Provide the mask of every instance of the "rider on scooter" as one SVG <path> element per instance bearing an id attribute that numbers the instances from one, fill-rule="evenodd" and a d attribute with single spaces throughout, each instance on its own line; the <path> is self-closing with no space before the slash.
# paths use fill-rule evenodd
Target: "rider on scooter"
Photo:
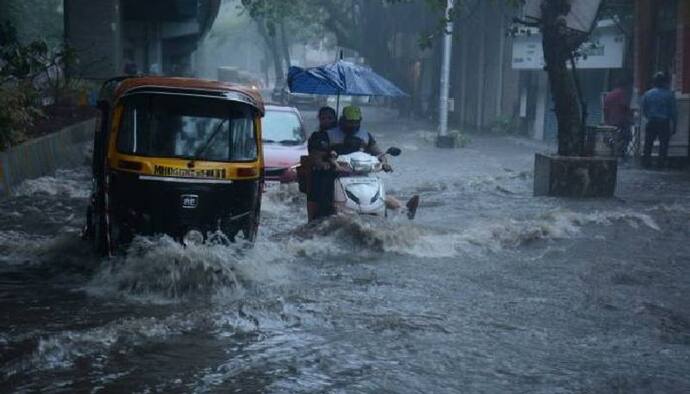
<path id="1" fill-rule="evenodd" d="M 385 153 L 379 148 L 373 135 L 361 128 L 362 115 L 359 106 L 347 106 L 343 110 L 338 126 L 322 132 L 314 133 L 309 140 L 309 152 L 315 167 L 314 180 L 312 188 L 315 195 L 319 196 L 319 211 L 312 219 L 332 214 L 333 184 L 335 177 L 335 171 L 333 157 L 363 151 L 379 158 L 382 162 L 384 171 L 391 172 L 393 168 L 387 163 Z M 414 196 L 407 202 L 408 214 L 409 219 L 414 218 L 419 202 L 419 196 Z M 398 209 L 402 207 L 401 203 L 392 196 L 388 196 L 386 203 L 389 209 Z"/>

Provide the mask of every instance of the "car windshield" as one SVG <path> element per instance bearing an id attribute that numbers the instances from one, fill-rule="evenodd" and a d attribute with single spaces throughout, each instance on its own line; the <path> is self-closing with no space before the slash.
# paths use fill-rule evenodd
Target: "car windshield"
<path id="1" fill-rule="evenodd" d="M 213 161 L 253 161 L 257 159 L 257 147 L 252 112 L 249 106 L 216 99 L 164 95 L 142 94 L 126 98 L 117 144 L 118 150 L 123 153 L 145 156 L 166 157 Z"/>
<path id="2" fill-rule="evenodd" d="M 300 144 L 304 142 L 306 138 L 300 118 L 295 112 L 287 111 L 277 111 L 268 109 L 263 119 L 263 141 L 269 143 L 295 144 Z"/>

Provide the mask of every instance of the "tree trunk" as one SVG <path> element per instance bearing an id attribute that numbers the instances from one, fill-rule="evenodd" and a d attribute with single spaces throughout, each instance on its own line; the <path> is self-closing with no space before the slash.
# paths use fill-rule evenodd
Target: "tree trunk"
<path id="1" fill-rule="evenodd" d="M 542 26 L 544 58 L 554 104 L 558 127 L 558 154 L 565 156 L 581 156 L 584 152 L 584 128 L 581 105 L 578 99 L 577 88 L 571 72 L 566 65 L 577 46 L 566 26 L 564 17 L 568 14 L 570 7 L 569 0 L 544 0 L 542 7 Z"/>
<path id="2" fill-rule="evenodd" d="M 290 44 L 286 32 L 285 24 L 282 20 L 280 24 L 280 28 L 281 44 L 283 57 L 286 63 L 286 67 L 288 70 L 291 65 Z"/>
<path id="3" fill-rule="evenodd" d="M 283 84 L 285 80 L 285 76 L 282 64 L 282 58 L 281 53 L 279 50 L 275 34 L 271 35 L 266 27 L 265 22 L 260 20 L 261 21 L 257 21 L 258 29 L 259 33 L 264 39 L 267 48 L 273 59 L 274 64 L 275 80 L 275 85 L 279 86 Z"/>
<path id="4" fill-rule="evenodd" d="M 278 46 L 277 39 L 274 35 L 269 37 L 270 43 L 270 50 L 273 54 L 274 64 L 275 77 L 276 85 L 282 85 L 285 80 L 285 73 L 282 66 L 283 62 L 282 56 L 280 52 Z"/>

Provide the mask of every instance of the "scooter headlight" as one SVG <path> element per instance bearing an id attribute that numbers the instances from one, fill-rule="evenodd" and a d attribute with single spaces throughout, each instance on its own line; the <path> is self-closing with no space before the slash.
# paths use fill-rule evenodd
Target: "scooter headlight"
<path id="1" fill-rule="evenodd" d="M 354 195 L 353 193 L 348 190 L 345 191 L 349 199 L 350 199 L 355 202 L 355 203 L 360 204 L 360 202 L 359 198 Z"/>
<path id="2" fill-rule="evenodd" d="M 380 188 L 376 193 L 371 199 L 370 203 L 375 203 L 380 197 Z"/>

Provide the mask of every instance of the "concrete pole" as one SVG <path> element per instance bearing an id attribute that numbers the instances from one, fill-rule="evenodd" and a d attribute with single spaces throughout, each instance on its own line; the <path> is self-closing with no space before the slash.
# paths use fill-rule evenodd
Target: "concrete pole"
<path id="1" fill-rule="evenodd" d="M 448 135 L 448 107 L 449 85 L 452 48 L 453 24 L 451 20 L 451 14 L 454 4 L 454 0 L 447 0 L 446 15 L 446 22 L 443 46 L 441 74 L 440 87 L 439 110 L 439 131 L 437 141 L 438 147 L 454 147 L 454 141 Z"/>
<path id="2" fill-rule="evenodd" d="M 496 103 L 496 119 L 500 118 L 503 114 L 502 111 L 505 76 L 504 77 L 505 70 L 503 65 L 507 63 L 505 51 L 506 43 L 505 23 L 502 6 L 498 16 L 500 21 L 499 40 L 499 46 L 498 77 Z"/>
<path id="3" fill-rule="evenodd" d="M 485 113 L 484 109 L 485 105 L 485 93 L 486 81 L 485 81 L 487 62 L 486 57 L 486 16 L 487 10 L 485 6 L 487 2 L 482 2 L 478 11 L 480 13 L 479 38 L 479 47 L 477 75 L 476 117 L 476 126 L 477 130 L 481 130 L 484 126 L 484 117 Z"/>

